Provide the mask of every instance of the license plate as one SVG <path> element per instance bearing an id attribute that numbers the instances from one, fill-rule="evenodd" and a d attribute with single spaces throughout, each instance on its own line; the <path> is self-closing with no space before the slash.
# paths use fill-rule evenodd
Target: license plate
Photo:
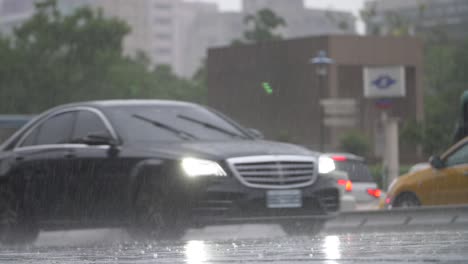
<path id="1" fill-rule="evenodd" d="M 271 190 L 266 192 L 266 203 L 267 208 L 298 208 L 302 207 L 302 194 L 301 190 Z"/>

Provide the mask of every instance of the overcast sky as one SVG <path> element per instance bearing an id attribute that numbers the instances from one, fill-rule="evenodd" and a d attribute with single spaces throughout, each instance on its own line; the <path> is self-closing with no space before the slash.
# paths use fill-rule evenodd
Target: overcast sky
<path id="1" fill-rule="evenodd" d="M 358 12 L 363 5 L 365 0 L 305 0 L 307 6 L 309 7 L 340 10 L 350 11 L 354 13 L 354 14 L 358 14 Z M 197 1 L 214 2 L 218 3 L 222 11 L 239 10 L 241 6 L 241 0 L 189 0 L 192 1 Z M 283 0 L 286 1 L 288 0 Z"/>
<path id="2" fill-rule="evenodd" d="M 305 0 L 306 6 L 312 8 L 327 9 L 338 10 L 349 11 L 353 13 L 358 18 L 359 10 L 363 7 L 365 0 Z M 217 3 L 222 11 L 236 11 L 240 10 L 242 0 L 186 0 L 189 1 L 196 1 L 213 2 Z M 364 26 L 362 22 L 358 22 L 357 26 L 358 32 L 363 33 L 364 31 Z"/>

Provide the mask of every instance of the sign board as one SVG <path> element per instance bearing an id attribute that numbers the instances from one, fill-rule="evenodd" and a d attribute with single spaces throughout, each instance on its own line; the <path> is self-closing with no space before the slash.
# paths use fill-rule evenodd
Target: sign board
<path id="1" fill-rule="evenodd" d="M 406 97 L 406 85 L 405 70 L 404 66 L 386 66 L 384 67 L 368 67 L 364 68 L 364 96 L 367 98 L 383 98 Z"/>
<path id="2" fill-rule="evenodd" d="M 333 98 L 331 99 L 324 99 L 320 101 L 320 103 L 324 109 L 324 114 L 328 116 L 341 115 L 345 115 L 347 116 L 352 115 L 356 115 L 358 111 L 357 107 L 357 103 L 355 99 L 347 99 Z"/>
<path id="3" fill-rule="evenodd" d="M 357 126 L 357 119 L 353 117 L 326 117 L 324 120 L 324 125 L 328 127 L 353 127 Z"/>

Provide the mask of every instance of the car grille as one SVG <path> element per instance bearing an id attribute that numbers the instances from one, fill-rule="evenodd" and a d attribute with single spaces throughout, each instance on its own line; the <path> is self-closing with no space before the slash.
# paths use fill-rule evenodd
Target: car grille
<path id="1" fill-rule="evenodd" d="M 257 156 L 255 157 L 234 158 L 227 160 L 235 176 L 245 185 L 251 187 L 280 189 L 304 187 L 312 184 L 315 180 L 317 176 L 314 157 L 298 156 Z"/>

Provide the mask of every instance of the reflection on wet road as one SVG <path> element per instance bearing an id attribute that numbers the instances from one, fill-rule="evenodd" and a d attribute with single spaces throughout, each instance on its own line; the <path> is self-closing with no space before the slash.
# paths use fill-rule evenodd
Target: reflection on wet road
<path id="1" fill-rule="evenodd" d="M 191 264 L 214 263 L 318 263 L 338 264 L 343 263 L 465 263 L 468 259 L 468 231 L 432 231 L 412 233 L 378 233 L 327 235 L 289 237 L 274 228 L 245 227 L 237 234 L 237 239 L 229 239 L 222 235 L 217 238 L 212 235 L 224 228 L 228 236 L 237 227 L 217 227 L 213 230 L 204 230 L 200 234 L 190 233 L 186 240 L 143 243 L 131 241 L 120 230 L 80 231 L 42 234 L 39 240 L 35 245 L 24 248 L 3 248 L 0 252 L 0 263 L 10 264 L 23 263 L 53 264 L 58 263 L 70 264 L 111 263 L 119 264 L 170 263 L 186 263 Z M 255 229 L 259 230 L 258 239 L 255 233 Z M 206 238 L 202 238 L 204 231 Z M 242 232 L 248 232 L 242 236 Z"/>

